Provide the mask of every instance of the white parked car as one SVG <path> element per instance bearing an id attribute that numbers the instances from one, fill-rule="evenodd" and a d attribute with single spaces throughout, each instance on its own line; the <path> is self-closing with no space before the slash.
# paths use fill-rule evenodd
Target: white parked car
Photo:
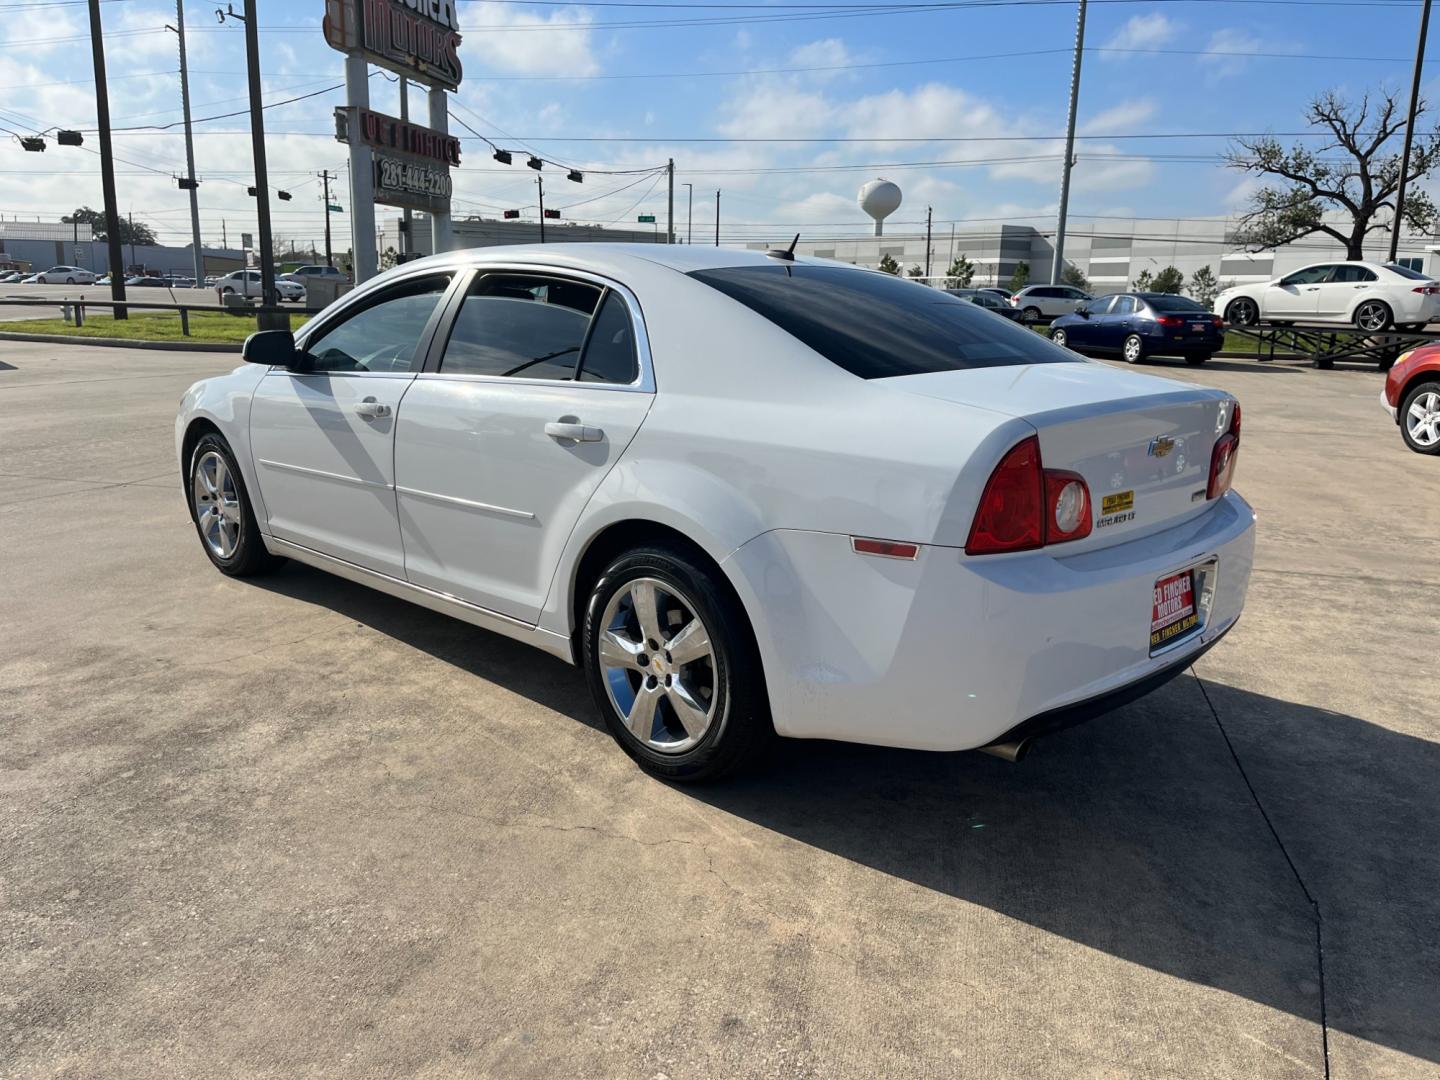
<path id="1" fill-rule="evenodd" d="M 1402 266 L 1364 262 L 1329 262 L 1306 267 L 1268 282 L 1232 287 L 1218 294 L 1213 309 L 1233 325 L 1250 326 L 1259 323 L 1316 323 L 1352 325 L 1363 331 L 1378 332 L 1395 327 L 1418 330 L 1440 315 L 1440 284 L 1423 274 Z"/>
<path id="2" fill-rule="evenodd" d="M 1022 321 L 1032 323 L 1074 313 L 1081 304 L 1093 299 L 1091 295 L 1077 288 L 1061 285 L 1031 285 L 1010 296 L 1009 303 L 1021 311 Z"/>
<path id="3" fill-rule="evenodd" d="M 261 273 L 257 270 L 240 270 L 231 273 L 217 279 L 214 284 L 218 296 L 222 299 L 227 294 L 235 294 L 258 299 L 262 294 Z M 277 276 L 275 284 L 277 297 L 282 302 L 290 301 L 303 302 L 306 297 L 304 286 Z"/>
<path id="4" fill-rule="evenodd" d="M 330 265 L 316 264 L 301 266 L 293 271 L 281 276 L 288 280 L 304 285 L 307 279 L 323 279 L 336 282 L 346 283 L 350 280 L 347 275 L 337 268 Z"/>
<path id="5" fill-rule="evenodd" d="M 54 267 L 35 275 L 35 283 L 48 284 L 91 285 L 96 283 L 96 275 L 91 271 L 79 267 L 62 265 Z"/>
<path id="6" fill-rule="evenodd" d="M 452 252 L 396 267 L 340 299 L 300 330 L 253 334 L 239 370 L 194 384 L 183 397 L 174 434 L 185 492 L 204 552 L 221 572 L 238 578 L 291 558 L 533 645 L 582 667 L 613 736 L 646 769 L 673 780 L 717 776 L 749 757 L 773 734 L 940 750 L 983 748 L 1018 759 L 1031 737 L 1124 703 L 1174 677 L 1227 632 L 1241 613 L 1252 565 L 1254 513 L 1230 487 L 1240 438 L 1240 408 L 1231 395 L 1090 362 L 960 299 L 878 272 L 805 259 L 696 246 L 559 244 Z"/>

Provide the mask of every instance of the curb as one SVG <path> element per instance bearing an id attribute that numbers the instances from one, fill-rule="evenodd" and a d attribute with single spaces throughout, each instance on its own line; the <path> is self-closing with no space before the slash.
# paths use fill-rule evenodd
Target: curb
<path id="1" fill-rule="evenodd" d="M 240 353 L 243 347 L 241 343 L 189 343 L 165 341 L 150 341 L 93 337 L 81 337 L 10 332 L 0 331 L 0 340 L 9 341 L 129 348 L 156 351 L 196 352 L 219 353 Z"/>

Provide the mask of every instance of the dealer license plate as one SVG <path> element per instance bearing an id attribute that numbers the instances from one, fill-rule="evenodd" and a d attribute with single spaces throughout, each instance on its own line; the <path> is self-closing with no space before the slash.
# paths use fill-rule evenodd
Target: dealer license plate
<path id="1" fill-rule="evenodd" d="M 1194 575 L 1191 569 L 1159 579 L 1155 584 L 1153 594 L 1150 645 L 1152 652 L 1193 630 L 1198 624 L 1194 590 Z"/>

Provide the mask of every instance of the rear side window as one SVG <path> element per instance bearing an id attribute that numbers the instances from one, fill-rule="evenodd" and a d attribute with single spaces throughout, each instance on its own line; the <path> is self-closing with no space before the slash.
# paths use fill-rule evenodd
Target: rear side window
<path id="1" fill-rule="evenodd" d="M 1377 275 L 1369 269 L 1362 266 L 1348 265 L 1342 265 L 1336 267 L 1329 279 L 1329 283 L 1363 283 L 1377 281 Z"/>
<path id="2" fill-rule="evenodd" d="M 1430 280 L 1430 276 L 1421 272 L 1415 267 L 1407 266 L 1394 263 L 1386 264 L 1385 269 L 1399 276 L 1412 280 L 1417 280 L 1426 281 Z"/>
<path id="3" fill-rule="evenodd" d="M 606 295 L 596 316 L 583 355 L 579 375 L 581 381 L 620 384 L 633 383 L 638 375 L 638 362 L 632 322 L 625 303 L 615 291 L 609 291 Z"/>
<path id="4" fill-rule="evenodd" d="M 843 369 L 865 379 L 1008 365 L 1078 362 L 1072 354 L 1053 345 L 1031 330 L 997 319 L 955 296 L 885 274 L 832 266 L 776 264 L 693 271 L 690 275 L 761 315 Z"/>
<path id="5" fill-rule="evenodd" d="M 1208 312 L 1208 309 L 1192 299 L 1176 295 L 1157 295 L 1144 298 L 1147 304 L 1155 311 L 1162 312 L 1188 313 L 1193 312 Z"/>
<path id="6" fill-rule="evenodd" d="M 1110 309 L 1109 314 L 1116 315 L 1127 315 L 1135 313 L 1137 309 L 1137 304 L 1136 300 L 1133 296 L 1123 295 L 1116 299 L 1112 308 Z"/>

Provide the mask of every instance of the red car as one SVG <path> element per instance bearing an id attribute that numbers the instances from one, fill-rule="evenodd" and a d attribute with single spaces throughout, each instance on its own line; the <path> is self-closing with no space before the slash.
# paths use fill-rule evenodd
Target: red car
<path id="1" fill-rule="evenodd" d="M 1440 456 L 1440 343 L 1422 346 L 1402 355 L 1388 372 L 1382 402 L 1400 427 L 1402 437 L 1409 448 L 1418 453 Z"/>

